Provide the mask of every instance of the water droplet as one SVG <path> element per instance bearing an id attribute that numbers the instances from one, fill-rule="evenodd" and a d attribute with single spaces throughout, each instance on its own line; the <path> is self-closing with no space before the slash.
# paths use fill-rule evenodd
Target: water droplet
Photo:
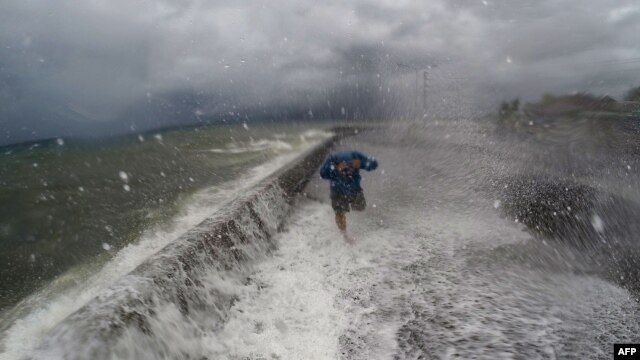
<path id="1" fill-rule="evenodd" d="M 604 223 L 601 218 L 597 214 L 593 214 L 591 219 L 591 223 L 593 227 L 598 233 L 602 233 L 604 230 Z"/>
<path id="2" fill-rule="evenodd" d="M 129 178 L 128 174 L 127 173 L 123 171 L 119 171 L 119 173 L 118 174 L 122 181 L 127 182 L 128 182 Z"/>

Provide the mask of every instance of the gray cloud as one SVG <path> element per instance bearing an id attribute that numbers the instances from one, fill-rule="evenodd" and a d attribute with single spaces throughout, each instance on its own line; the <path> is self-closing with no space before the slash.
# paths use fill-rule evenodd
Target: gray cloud
<path id="1" fill-rule="evenodd" d="M 526 0 L 335 1 L 300 1 L 292 0 L 236 2 L 195 0 L 89 1 L 6 0 L 0 6 L 0 142 L 4 143 L 41 137 L 114 133 L 192 121 L 205 117 L 276 115 L 301 116 L 310 110 L 316 115 L 337 116 L 345 106 L 350 114 L 397 114 L 413 106 L 415 74 L 395 65 L 399 62 L 420 67 L 437 64 L 429 73 L 429 109 L 443 111 L 462 100 L 476 104 L 489 104 L 508 96 L 535 97 L 544 92 L 591 91 L 618 96 L 635 82 L 633 75 L 638 73 L 640 54 L 636 34 L 640 33 L 640 4 L 632 0 Z"/>

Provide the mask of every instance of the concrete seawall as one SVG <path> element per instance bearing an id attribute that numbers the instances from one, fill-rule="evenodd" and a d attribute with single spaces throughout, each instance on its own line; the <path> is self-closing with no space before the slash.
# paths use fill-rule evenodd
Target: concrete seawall
<path id="1" fill-rule="evenodd" d="M 112 355 L 113 347 L 125 333 L 138 332 L 152 338 L 159 330 L 153 326 L 160 312 L 175 310 L 185 317 L 197 328 L 200 313 L 215 314 L 220 325 L 224 322 L 227 311 L 236 300 L 210 282 L 212 272 L 223 273 L 233 271 L 241 274 L 250 272 L 252 260 L 268 255 L 276 246 L 272 238 L 286 218 L 295 199 L 318 168 L 336 141 L 357 131 L 353 128 L 334 128 L 335 135 L 303 154 L 288 166 L 264 180 L 251 191 L 234 201 L 230 207 L 213 215 L 150 258 L 59 324 L 48 334 L 31 358 L 61 358 L 70 359 L 107 358 Z"/>

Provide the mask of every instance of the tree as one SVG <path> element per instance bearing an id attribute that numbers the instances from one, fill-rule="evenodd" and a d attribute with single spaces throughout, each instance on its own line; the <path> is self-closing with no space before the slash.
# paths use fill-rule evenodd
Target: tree
<path id="1" fill-rule="evenodd" d="M 509 117 L 515 115 L 519 112 L 520 105 L 520 101 L 517 98 L 513 100 L 512 99 L 511 103 L 507 102 L 502 102 L 500 106 L 500 110 L 499 114 L 503 117 Z"/>
<path id="2" fill-rule="evenodd" d="M 628 101 L 633 101 L 640 102 L 640 86 L 639 86 L 629 90 L 625 96 L 625 100 Z"/>

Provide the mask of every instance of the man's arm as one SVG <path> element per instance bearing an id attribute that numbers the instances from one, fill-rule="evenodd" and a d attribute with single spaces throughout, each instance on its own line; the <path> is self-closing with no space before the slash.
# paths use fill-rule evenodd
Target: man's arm
<path id="1" fill-rule="evenodd" d="M 378 163 L 376 159 L 372 157 L 369 157 L 359 152 L 354 152 L 355 158 L 360 160 L 361 166 L 360 164 L 360 168 L 369 171 L 375 170 L 378 167 Z"/>
<path id="2" fill-rule="evenodd" d="M 337 171 L 335 167 L 334 161 L 332 156 L 329 156 L 323 165 L 320 170 L 320 174 L 321 178 L 329 180 L 335 179 L 337 176 Z"/>

